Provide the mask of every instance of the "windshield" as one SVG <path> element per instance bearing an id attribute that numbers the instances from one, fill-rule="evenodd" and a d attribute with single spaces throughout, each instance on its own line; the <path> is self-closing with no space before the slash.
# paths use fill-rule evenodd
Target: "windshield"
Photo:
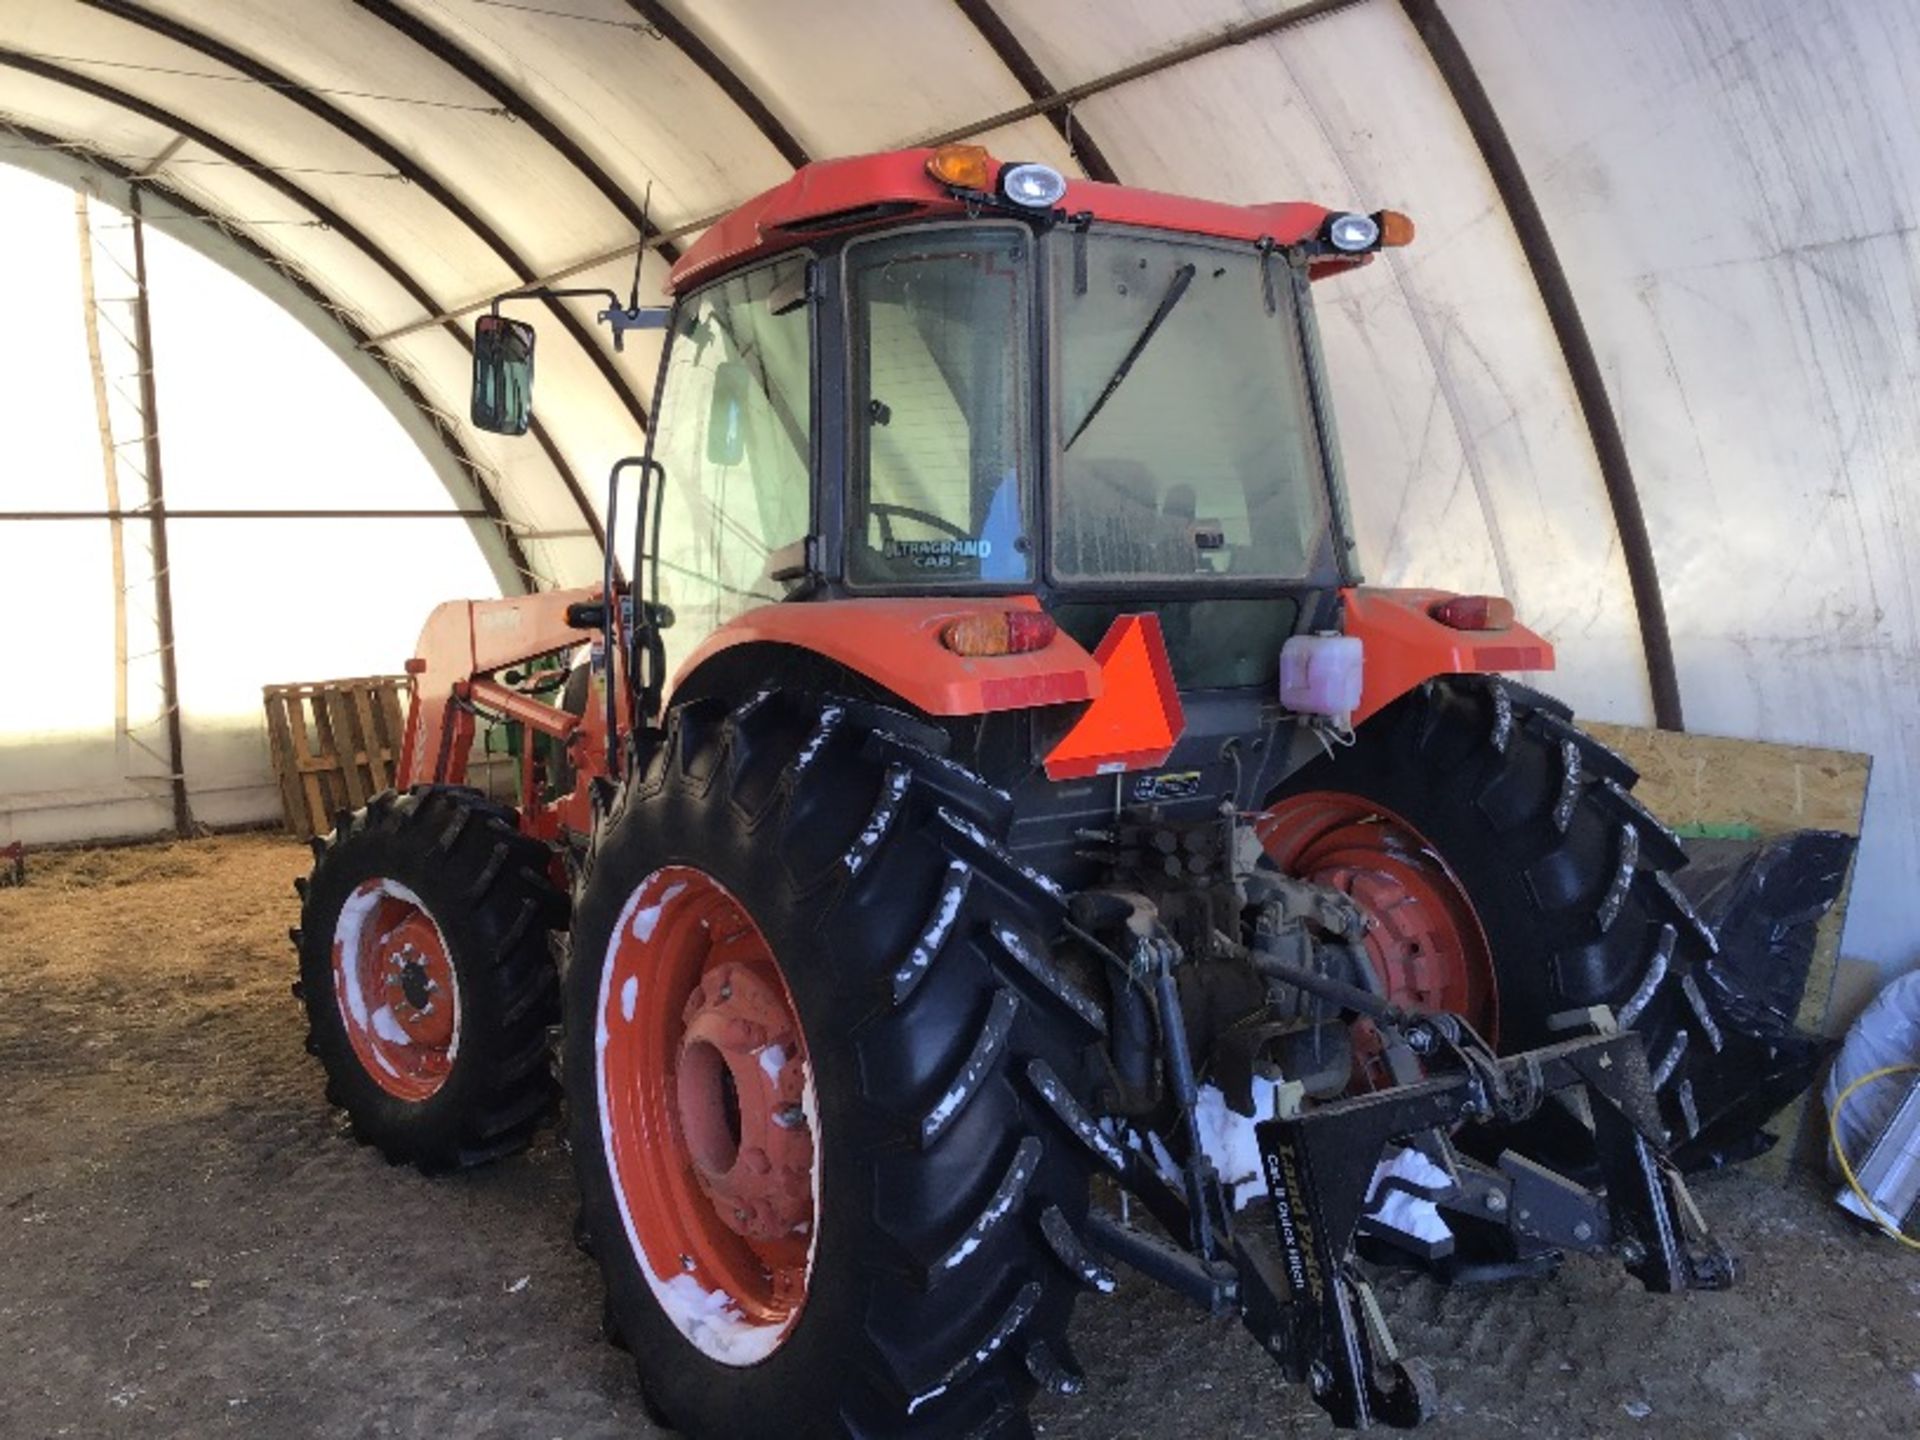
<path id="1" fill-rule="evenodd" d="M 1283 257 L 1271 257 L 1271 289 L 1257 250 L 1174 237 L 1095 229 L 1083 236 L 1059 229 L 1048 239 L 1058 361 L 1055 419 L 1059 441 L 1053 485 L 1053 572 L 1063 580 L 1208 577 L 1296 580 L 1309 574 L 1327 526 L 1325 478 L 1306 383 L 1290 272 Z"/>
<path id="2" fill-rule="evenodd" d="M 1022 227 L 986 226 L 913 231 L 851 246 L 848 251 L 852 368 L 853 483 L 849 495 L 848 577 L 855 583 L 1021 583 L 1033 577 L 1028 527 L 1031 316 L 1029 236 Z"/>

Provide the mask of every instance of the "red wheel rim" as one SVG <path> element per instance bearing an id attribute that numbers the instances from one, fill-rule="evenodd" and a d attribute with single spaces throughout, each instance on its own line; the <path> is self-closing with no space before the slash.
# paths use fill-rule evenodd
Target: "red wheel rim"
<path id="1" fill-rule="evenodd" d="M 461 1020 L 459 994 L 449 950 L 436 922 L 411 890 L 390 878 L 373 878 L 358 886 L 343 906 L 336 922 L 332 953 L 336 1006 L 354 1053 L 369 1076 L 388 1094 L 408 1102 L 425 1101 L 444 1086 L 458 1052 Z"/>
<path id="2" fill-rule="evenodd" d="M 1289 797 L 1267 811 L 1256 827 L 1269 858 L 1284 872 L 1337 889 L 1357 902 L 1370 919 L 1364 946 L 1387 998 L 1403 1008 L 1452 1011 L 1464 1017 L 1491 1043 L 1497 1042 L 1498 996 L 1491 954 L 1480 920 L 1463 886 L 1429 841 L 1409 821 L 1372 801 L 1340 791 L 1315 791 Z"/>
<path id="3" fill-rule="evenodd" d="M 631 894 L 610 942 L 597 1007 L 597 1087 L 604 1152 L 629 1244 L 661 1307 L 686 1337 L 711 1358 L 730 1365 L 755 1364 L 780 1347 L 805 1305 L 817 1239 L 819 1198 L 818 1121 L 804 1033 L 777 958 L 748 912 L 716 879 L 689 866 L 655 870 Z"/>

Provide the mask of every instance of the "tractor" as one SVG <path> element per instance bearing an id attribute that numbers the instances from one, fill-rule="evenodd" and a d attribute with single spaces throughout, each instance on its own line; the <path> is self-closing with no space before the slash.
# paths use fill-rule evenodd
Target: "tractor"
<path id="1" fill-rule="evenodd" d="M 1239 206 L 1091 182 L 959 144 L 812 164 L 712 225 L 673 265 L 665 310 L 602 291 L 614 337 L 653 327 L 665 343 L 644 452 L 612 467 L 598 585 L 438 607 L 419 640 L 398 783 L 319 840 L 295 935 L 310 1044 L 354 1133 L 393 1160 L 445 1173 L 516 1151 L 557 1112 L 580 1188 L 575 1237 L 603 1273 L 606 1332 L 634 1358 L 650 1414 L 694 1437 L 1025 1435 L 1031 1398 L 1083 1384 L 1066 1336 L 1076 1297 L 1134 1271 L 1240 1322 L 1340 1427 L 1415 1426 L 1436 1404 L 1427 1368 L 1396 1350 L 1370 1278 L 1398 1263 L 1461 1279 L 1546 1273 L 1572 1253 L 1614 1256 L 1655 1292 L 1731 1284 L 1735 1266 L 1689 1199 L 1682 1171 L 1741 1151 L 1798 1080 L 1732 1084 L 1758 1044 L 1714 978 L 1715 938 L 1672 879 L 1684 846 L 1633 797 L 1634 770 L 1514 674 L 1550 670 L 1554 650 L 1499 597 L 1362 585 L 1310 291 L 1414 238 L 1406 216 L 1290 203 Z M 475 322 L 473 420 L 502 435 L 528 429 L 536 335 L 501 310 Z M 512 804 L 465 784 L 478 725 L 509 727 L 519 765 Z"/>

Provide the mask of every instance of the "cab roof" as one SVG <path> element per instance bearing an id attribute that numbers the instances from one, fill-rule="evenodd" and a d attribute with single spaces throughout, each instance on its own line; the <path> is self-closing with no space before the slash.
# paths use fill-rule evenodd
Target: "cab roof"
<path id="1" fill-rule="evenodd" d="M 819 162 L 800 168 L 786 181 L 747 201 L 708 228 L 673 266 L 666 289 L 672 295 L 763 258 L 810 243 L 817 238 L 910 219 L 960 218 L 968 214 L 970 202 L 928 173 L 929 148 L 912 149 Z M 1318 204 L 1290 201 L 1242 206 L 1069 177 L 1064 197 L 1056 208 L 1072 215 L 1088 213 L 1100 221 L 1252 243 L 1268 238 L 1280 245 L 1296 244 L 1317 233 L 1331 212 Z M 1351 268 L 1371 257 L 1328 257 L 1313 264 L 1315 278 Z"/>

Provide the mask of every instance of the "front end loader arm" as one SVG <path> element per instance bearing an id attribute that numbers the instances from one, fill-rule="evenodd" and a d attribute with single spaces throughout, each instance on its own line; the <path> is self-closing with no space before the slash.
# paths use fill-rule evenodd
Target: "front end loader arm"
<path id="1" fill-rule="evenodd" d="M 402 789 L 421 783 L 459 784 L 465 781 L 476 704 L 563 740 L 582 727 L 599 733 L 605 726 L 584 719 L 518 695 L 489 678 L 503 668 L 572 649 L 601 628 L 597 613 L 605 593 L 598 585 L 493 600 L 445 602 L 432 611 L 406 668 L 414 683 L 396 785 Z M 619 687 L 621 724 L 626 724 L 625 687 Z"/>

